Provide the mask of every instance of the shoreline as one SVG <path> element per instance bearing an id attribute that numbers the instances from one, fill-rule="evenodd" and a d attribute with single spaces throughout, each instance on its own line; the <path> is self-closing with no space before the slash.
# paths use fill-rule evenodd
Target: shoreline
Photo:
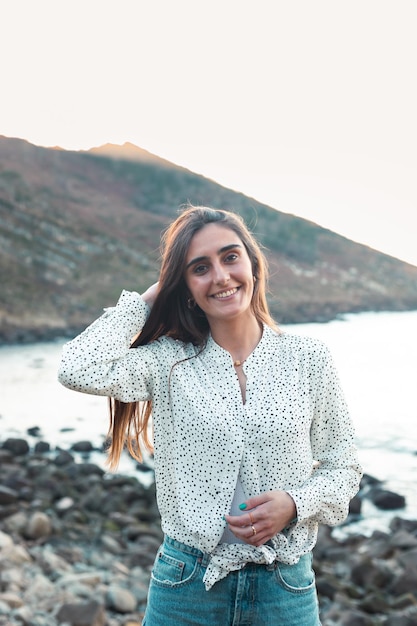
<path id="1" fill-rule="evenodd" d="M 94 315 L 71 325 L 60 324 L 50 325 L 43 323 L 31 326 L 6 324 L 0 325 L 0 347 L 22 346 L 37 343 L 48 343 L 61 340 L 66 341 L 72 339 L 83 331 L 89 325 L 102 314 L 102 309 L 98 309 Z M 317 307 L 316 312 L 307 307 L 306 312 L 301 308 L 297 307 L 282 316 L 276 310 L 274 316 L 280 326 L 296 326 L 310 324 L 328 324 L 338 321 L 342 321 L 351 316 L 371 314 L 389 314 L 417 312 L 417 303 L 412 304 L 393 302 L 391 308 L 370 305 L 360 308 L 345 309 L 341 310 L 327 306 L 323 308 Z"/>
<path id="2" fill-rule="evenodd" d="M 120 474 L 109 475 L 89 459 L 90 448 L 87 442 L 80 442 L 68 450 L 58 448 L 52 451 L 46 442 L 40 442 L 31 450 L 25 438 L 7 439 L 0 443 L 0 557 L 1 561 L 0 626 L 28 624 L 39 626 L 54 626 L 60 623 L 76 624 L 81 611 L 89 626 L 140 626 L 146 605 L 146 597 L 153 560 L 162 538 L 153 480 L 146 487 L 137 477 Z M 343 626 L 384 624 L 388 626 L 417 624 L 417 520 L 407 520 L 395 515 L 387 532 L 375 530 L 370 537 L 355 533 L 336 538 L 329 527 L 322 526 L 313 555 L 323 626 Z M 361 491 L 351 502 L 350 522 L 360 517 L 363 501 L 372 498 L 382 508 L 401 506 L 401 495 L 386 491 L 377 479 L 365 475 Z M 76 452 L 83 454 L 82 462 L 76 462 Z"/>

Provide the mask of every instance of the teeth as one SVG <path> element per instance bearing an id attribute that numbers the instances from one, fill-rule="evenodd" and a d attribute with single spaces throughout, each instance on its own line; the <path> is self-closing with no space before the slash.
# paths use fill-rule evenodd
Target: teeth
<path id="1" fill-rule="evenodd" d="M 232 289 L 228 290 L 227 291 L 216 294 L 215 295 L 214 297 L 217 298 L 224 298 L 229 296 L 232 295 L 237 292 L 237 288 Z"/>

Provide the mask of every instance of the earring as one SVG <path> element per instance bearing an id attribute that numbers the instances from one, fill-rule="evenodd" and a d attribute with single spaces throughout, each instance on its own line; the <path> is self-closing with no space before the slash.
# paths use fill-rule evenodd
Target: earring
<path id="1" fill-rule="evenodd" d="M 194 310 L 196 305 L 196 303 L 194 299 L 190 297 L 190 298 L 187 299 L 187 308 L 190 310 Z"/>

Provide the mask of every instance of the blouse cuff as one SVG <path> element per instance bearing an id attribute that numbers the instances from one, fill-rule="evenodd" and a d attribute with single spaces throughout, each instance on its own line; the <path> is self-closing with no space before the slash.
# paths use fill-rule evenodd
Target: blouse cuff
<path id="1" fill-rule="evenodd" d="M 139 293 L 132 291 L 123 290 L 120 295 L 118 300 L 115 306 L 104 309 L 106 312 L 114 310 L 121 311 L 132 314 L 145 313 L 146 318 L 149 315 L 150 309 L 149 305 L 145 302 Z"/>
<path id="2" fill-rule="evenodd" d="M 312 504 L 308 497 L 306 498 L 301 495 L 300 490 L 287 490 L 287 493 L 291 496 L 294 501 L 296 508 L 296 517 L 290 522 L 288 526 L 290 526 L 295 522 L 302 522 L 316 513 L 313 509 Z"/>

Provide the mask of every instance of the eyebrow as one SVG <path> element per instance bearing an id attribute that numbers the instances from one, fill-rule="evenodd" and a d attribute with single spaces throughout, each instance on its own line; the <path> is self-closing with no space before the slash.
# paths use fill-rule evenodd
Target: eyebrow
<path id="1" fill-rule="evenodd" d="M 218 255 L 223 253 L 231 249 L 240 248 L 242 248 L 242 244 L 230 244 L 223 247 L 218 250 L 217 253 Z M 209 258 L 208 256 L 201 256 L 193 259 L 187 264 L 185 269 L 187 269 L 191 266 L 199 262 L 206 260 L 210 259 Z"/>

